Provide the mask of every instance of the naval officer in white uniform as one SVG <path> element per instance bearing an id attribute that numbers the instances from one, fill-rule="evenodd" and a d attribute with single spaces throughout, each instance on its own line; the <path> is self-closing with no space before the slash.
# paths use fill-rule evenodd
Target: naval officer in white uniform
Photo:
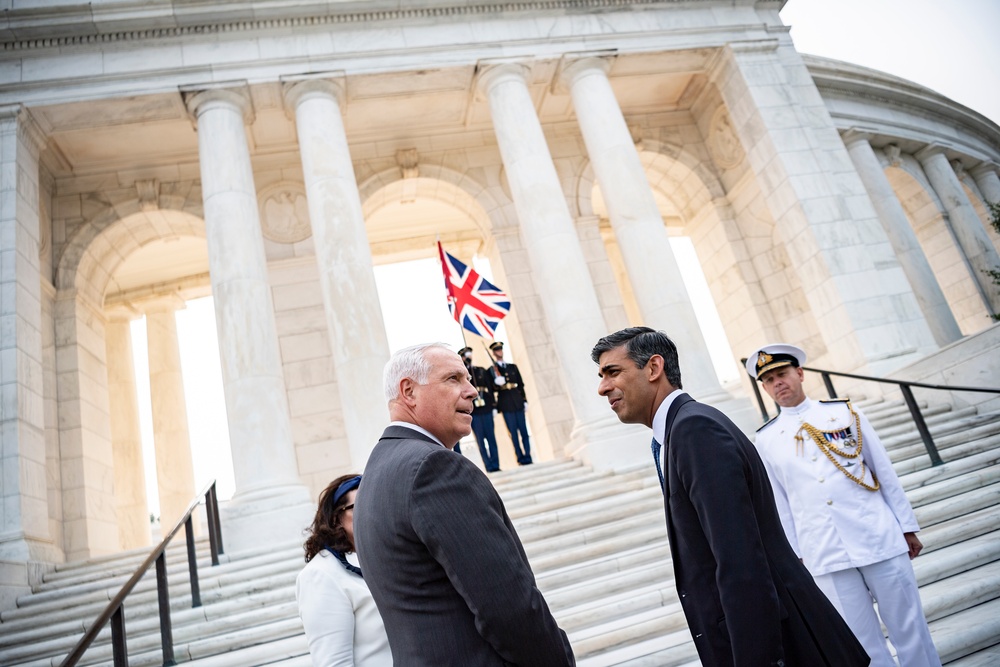
<path id="1" fill-rule="evenodd" d="M 871 667 L 895 667 L 873 606 L 873 597 L 902 667 L 940 667 L 941 663 L 932 641 L 923 613 L 911 561 L 923 548 L 915 533 L 920 529 L 883 445 L 863 414 L 847 400 L 813 401 L 807 397 L 802 386 L 805 351 L 792 345 L 771 344 L 754 351 L 746 361 L 747 370 L 781 408 L 780 414 L 758 430 L 755 444 L 769 474 L 782 524 L 790 543 L 820 587 L 838 609 L 871 657 Z"/>

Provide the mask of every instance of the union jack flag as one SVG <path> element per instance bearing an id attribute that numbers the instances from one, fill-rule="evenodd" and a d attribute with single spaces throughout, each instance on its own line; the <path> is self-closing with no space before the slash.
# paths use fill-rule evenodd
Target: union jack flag
<path id="1" fill-rule="evenodd" d="M 454 318 L 465 329 L 480 336 L 492 339 L 499 323 L 509 312 L 511 304 L 506 294 L 481 276 L 473 269 L 443 250 L 440 241 L 438 247 L 448 295 L 449 308 Z"/>

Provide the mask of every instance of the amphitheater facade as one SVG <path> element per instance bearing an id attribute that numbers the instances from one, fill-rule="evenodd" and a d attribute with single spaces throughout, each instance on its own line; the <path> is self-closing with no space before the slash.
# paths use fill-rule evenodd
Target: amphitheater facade
<path id="1" fill-rule="evenodd" d="M 780 0 L 320 1 L 249 4 L 183 0 L 67 2 L 7 8 L 0 31 L 0 458 L 3 510 L 0 532 L 0 609 L 47 566 L 150 543 L 128 322 L 147 317 L 160 501 L 165 523 L 195 496 L 173 313 L 189 298 L 214 296 L 236 488 L 222 515 L 228 548 L 235 554 L 265 535 L 293 538 L 310 515 L 314 497 L 331 477 L 362 465 L 387 420 L 379 377 L 389 353 L 372 267 L 434 255 L 437 237 L 458 256 L 484 255 L 511 296 L 510 349 L 526 377 L 535 447 L 541 459 L 574 456 L 606 470 L 645 460 L 647 435 L 619 425 L 595 390 L 589 347 L 606 332 L 639 322 L 668 331 L 680 345 L 686 390 L 732 414 L 749 430 L 758 418 L 746 382 L 737 388 L 719 385 L 667 236 L 687 236 L 693 244 L 735 359 L 768 340 L 804 346 L 816 366 L 859 373 L 998 385 L 1000 336 L 988 315 L 1000 311 L 1000 292 L 983 271 L 1000 266 L 1000 239 L 988 224 L 987 202 L 1000 201 L 1000 126 L 935 92 L 883 73 L 798 53 L 779 17 Z"/>

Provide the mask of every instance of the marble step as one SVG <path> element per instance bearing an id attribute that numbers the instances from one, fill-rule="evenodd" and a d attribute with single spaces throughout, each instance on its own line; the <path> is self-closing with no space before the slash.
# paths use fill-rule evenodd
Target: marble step
<path id="1" fill-rule="evenodd" d="M 219 566 L 212 566 L 206 562 L 204 568 L 199 561 L 198 573 L 200 578 L 212 579 L 228 572 L 241 570 L 249 566 L 255 566 L 271 562 L 283 562 L 290 558 L 302 558 L 303 553 L 301 543 L 296 541 L 271 544 L 268 549 L 244 553 L 238 560 L 220 560 Z M 185 559 L 180 565 L 173 568 L 168 567 L 168 577 L 176 571 L 186 582 L 188 570 Z M 123 576 L 116 568 L 105 581 L 113 582 L 109 585 L 127 582 L 128 576 Z M 73 590 L 77 584 L 70 581 L 62 589 L 67 590 Z M 84 582 L 82 586 L 89 586 L 89 582 Z M 156 567 L 151 567 L 149 571 L 154 571 Z M 134 570 L 128 573 L 129 577 Z"/>
<path id="2" fill-rule="evenodd" d="M 42 587 L 57 587 L 66 583 L 83 583 L 108 576 L 121 575 L 129 575 L 137 569 L 150 553 L 151 547 L 85 561 L 57 565 L 44 575 Z M 185 542 L 182 536 L 176 544 L 177 537 L 167 548 L 167 560 L 168 569 L 178 567 L 182 565 L 186 568 L 187 559 Z M 210 564 L 210 551 L 207 538 L 199 538 L 196 542 L 196 550 L 199 566 L 204 562 L 206 566 Z M 221 553 L 220 562 L 229 560 L 227 555 Z"/>
<path id="3" fill-rule="evenodd" d="M 46 599 L 3 612 L 3 626 L 43 614 L 54 622 L 91 614 L 96 617 L 120 589 L 120 585 L 74 595 L 68 594 L 61 598 L 46 595 Z M 289 558 L 273 563 L 238 562 L 198 571 L 202 602 L 218 599 L 222 590 L 231 584 L 260 577 L 266 578 L 281 573 L 294 576 L 302 566 L 301 557 L 296 558 L 289 553 Z M 130 605 L 155 605 L 157 599 L 155 570 L 150 569 L 138 583 L 129 598 Z M 191 588 L 185 571 L 183 576 L 168 580 L 171 607 L 191 604 Z"/>
<path id="4" fill-rule="evenodd" d="M 255 573 L 238 571 L 219 580 L 216 586 L 201 589 L 201 598 L 203 605 L 207 606 L 227 599 L 236 593 L 244 595 L 293 586 L 296 575 L 301 568 L 300 563 L 293 563 L 280 571 L 264 568 Z M 42 613 L 33 612 L 29 615 L 3 623 L 4 634 L 37 627 L 40 619 L 44 619 L 44 623 L 53 625 L 83 619 L 88 624 L 102 612 L 110 598 L 63 610 L 57 609 L 47 609 Z M 158 613 L 156 590 L 128 596 L 129 616 L 133 618 L 153 617 Z M 191 608 L 191 600 L 189 592 L 182 588 L 179 593 L 171 589 L 170 598 L 172 614 Z"/>
<path id="5" fill-rule="evenodd" d="M 1000 638 L 1000 596 L 1000 564 L 994 563 L 950 580 L 939 587 L 922 588 L 921 593 L 936 643 L 945 663 L 996 644 Z M 571 632 L 571 638 L 581 667 L 621 665 L 686 665 L 697 657 L 678 604 L 674 603 L 657 610 L 650 610 L 582 632 Z"/>
<path id="6" fill-rule="evenodd" d="M 996 646 L 1000 637 L 1000 598 L 998 598 L 929 623 L 932 638 L 942 660 L 945 664 L 989 647 Z"/>
<path id="7" fill-rule="evenodd" d="M 537 491 L 526 491 L 509 497 L 507 493 L 501 494 L 508 512 L 511 517 L 544 512 L 551 508 L 557 508 L 575 504 L 571 501 L 576 497 L 583 500 L 596 499 L 601 493 L 606 494 L 608 488 L 619 485 L 628 489 L 643 488 L 647 481 L 646 476 L 641 470 L 614 477 L 608 476 L 590 476 L 556 488 L 542 488 Z"/>
<path id="8" fill-rule="evenodd" d="M 921 587 L 920 592 L 923 608 L 928 621 L 945 618 L 980 604 L 1000 598 L 1000 561 L 994 561 Z"/>
<path id="9" fill-rule="evenodd" d="M 253 624 L 253 617 L 244 618 L 242 626 L 229 632 L 215 636 L 204 637 L 190 641 L 179 641 L 175 635 L 174 649 L 175 657 L 178 664 L 187 663 L 194 660 L 216 656 L 240 649 L 254 649 L 243 654 L 251 657 L 264 649 L 268 643 L 284 639 L 299 640 L 304 646 L 305 642 L 300 619 L 296 616 L 264 624 Z M 156 646 L 148 650 L 132 650 L 130 641 L 129 658 L 129 667 L 160 667 L 163 663 L 158 637 Z M 83 663 L 100 667 L 114 667 L 112 659 Z M 26 665 L 23 667 L 41 667 L 41 665 Z"/>
<path id="10" fill-rule="evenodd" d="M 290 595 L 284 591 L 265 604 L 252 598 L 243 598 L 246 602 L 242 609 L 237 609 L 231 604 L 225 606 L 215 605 L 187 611 L 192 613 L 172 613 L 172 633 L 175 646 L 207 637 L 212 637 L 243 628 L 282 621 L 292 618 L 298 619 L 293 590 Z M 70 636 L 36 643 L 14 649 L 0 650 L 0 665 L 28 664 L 51 657 L 65 656 L 76 644 L 78 637 Z M 146 618 L 136 621 L 130 613 L 130 607 L 126 607 L 125 614 L 126 633 L 130 654 L 130 663 L 132 655 L 160 649 L 159 617 Z M 112 660 L 111 632 L 109 627 L 104 629 L 85 654 L 85 662 L 90 663 Z"/>
<path id="11" fill-rule="evenodd" d="M 568 599 L 573 602 L 588 601 L 571 608 L 562 608 L 567 599 L 564 592 L 546 592 L 546 596 L 560 624 L 577 638 L 583 637 L 580 628 L 595 628 L 594 636 L 607 636 L 618 631 L 618 627 L 640 622 L 649 625 L 659 618 L 659 624 L 684 623 L 667 561 L 659 572 L 653 571 L 638 574 L 632 581 L 623 580 L 628 590 L 617 594 L 605 595 L 598 600 L 584 596 Z M 962 610 L 969 606 L 1000 597 L 1000 549 L 995 532 L 979 544 L 960 544 L 932 555 L 919 557 L 916 562 L 921 565 L 920 584 L 933 576 L 938 583 L 929 587 L 922 586 L 921 593 L 929 618 L 939 618 Z M 978 546 L 986 552 L 984 557 L 958 567 L 953 566 L 956 561 L 970 561 L 969 554 Z M 610 588 L 605 581 L 595 581 L 593 587 L 606 592 Z M 626 640 L 620 635 L 608 640 L 620 644 Z M 987 563 L 975 568 L 983 559 Z M 675 618 L 665 618 L 680 614 Z"/>
<path id="12" fill-rule="evenodd" d="M 935 445 L 944 458 L 944 452 L 953 447 L 978 439 L 985 439 L 1000 433 L 1000 420 L 990 416 L 978 416 L 972 418 L 968 418 L 951 423 L 945 434 L 941 435 L 932 434 Z M 912 432 L 886 438 L 880 438 L 894 463 L 919 456 L 926 456 L 926 450 L 915 428 Z"/>
<path id="13" fill-rule="evenodd" d="M 936 436 L 947 431 L 950 425 L 960 420 L 976 418 L 977 408 L 971 407 L 953 409 L 945 404 L 940 406 L 931 406 L 920 411 L 932 435 Z M 898 414 L 894 414 L 883 419 L 879 425 L 875 427 L 880 439 L 905 435 L 912 436 L 915 431 L 915 423 L 910 413 L 906 411 Z"/>
<path id="14" fill-rule="evenodd" d="M 992 646 L 957 659 L 948 663 L 948 667 L 997 667 L 1000 663 L 1000 637 L 997 638 L 998 643 Z"/>
<path id="15" fill-rule="evenodd" d="M 283 604 L 294 601 L 294 588 L 283 586 L 273 590 L 260 592 L 247 592 L 236 589 L 232 590 L 226 599 L 197 608 L 172 609 L 172 624 L 177 627 L 197 625 L 206 621 L 222 618 L 228 615 Z M 60 651 L 65 654 L 74 646 L 85 630 L 84 623 L 78 620 L 73 627 L 46 624 L 32 630 L 19 632 L 20 644 L 26 644 L 35 650 L 9 651 L 5 648 L 0 648 L 0 664 L 10 664 L 16 656 L 19 660 Z M 126 608 L 127 633 L 130 637 L 137 633 L 159 633 L 159 618 L 156 613 L 141 615 L 137 614 L 134 605 L 129 603 Z M 110 630 L 107 626 L 94 642 L 99 643 L 110 641 Z"/>
<path id="16" fill-rule="evenodd" d="M 308 652 L 308 644 L 304 635 L 297 635 L 262 644 L 198 658 L 185 663 L 185 667 L 245 667 L 249 665 L 260 666 L 267 665 L 271 667 L 312 667 L 312 662 Z"/>

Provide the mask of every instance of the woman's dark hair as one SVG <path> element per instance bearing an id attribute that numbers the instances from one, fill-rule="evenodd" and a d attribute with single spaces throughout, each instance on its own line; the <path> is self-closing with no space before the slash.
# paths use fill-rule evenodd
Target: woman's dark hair
<path id="1" fill-rule="evenodd" d="M 318 507 L 313 521 L 308 530 L 310 534 L 304 543 L 305 561 L 309 562 L 316 554 L 329 547 L 342 553 L 352 553 L 354 549 L 341 523 L 345 508 L 348 504 L 348 497 L 346 493 L 334 503 L 335 492 L 343 483 L 358 476 L 354 473 L 339 477 L 331 482 L 321 493 L 319 497 Z"/>

